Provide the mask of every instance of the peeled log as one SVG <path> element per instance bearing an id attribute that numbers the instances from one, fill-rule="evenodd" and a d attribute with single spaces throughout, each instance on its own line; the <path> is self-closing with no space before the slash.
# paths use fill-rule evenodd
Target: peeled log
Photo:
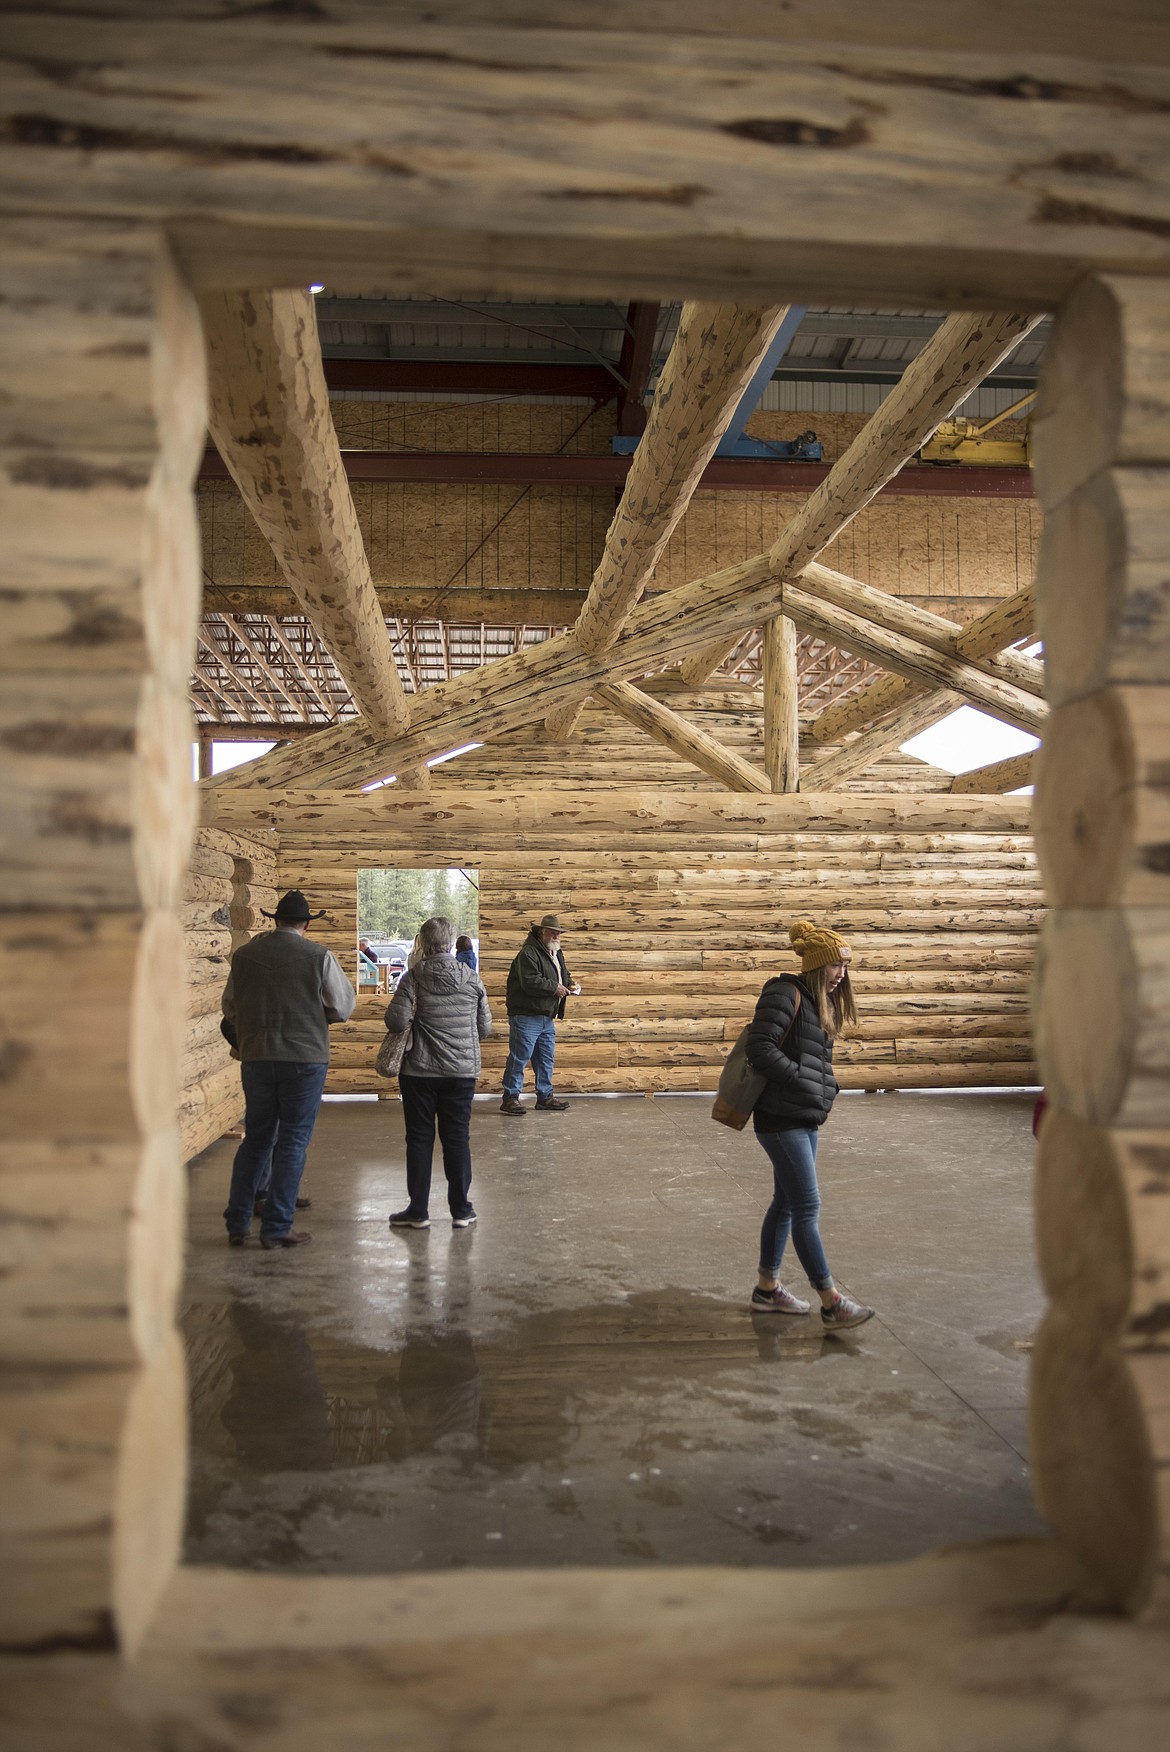
<path id="1" fill-rule="evenodd" d="M 992 672 L 988 662 L 979 668 L 892 629 L 884 628 L 843 607 L 819 601 L 802 583 L 785 583 L 782 597 L 784 610 L 801 631 L 809 632 L 858 655 L 864 656 L 912 682 L 956 690 L 970 703 L 1016 727 L 1038 734 L 1047 714 L 1042 700 Z"/>
<path id="2" fill-rule="evenodd" d="M 1026 637 L 1034 631 L 1036 619 L 1036 593 L 1033 584 L 1020 589 L 961 629 L 956 640 L 956 649 L 959 655 L 973 661 L 1003 652 L 1011 645 Z"/>
<path id="3" fill-rule="evenodd" d="M 763 632 L 764 732 L 765 769 L 773 792 L 781 794 L 796 792 L 800 785 L 799 725 L 799 682 L 797 668 L 797 635 L 795 626 L 789 618 L 781 616 L 766 621 Z"/>
<path id="4" fill-rule="evenodd" d="M 1133 1613 L 1149 1599 L 1158 1562 L 1158 1515 L 1153 1458 L 1141 1400 L 1120 1346 L 1073 1319 L 1062 1305 L 1050 1308 L 1038 1333 L 1032 1362 L 1029 1431 L 1037 1504 L 1063 1543 L 1084 1560 L 1104 1596 L 1100 1603 Z"/>
<path id="5" fill-rule="evenodd" d="M 658 700 L 625 683 L 610 683 L 598 689 L 598 696 L 625 719 L 661 742 L 681 758 L 738 792 L 769 792 L 771 787 L 766 774 L 725 747 L 707 733 L 672 711 Z"/>
<path id="6" fill-rule="evenodd" d="M 214 851 L 233 860 L 230 875 L 237 876 L 236 860 L 241 859 L 250 865 L 257 862 L 274 868 L 277 850 L 273 836 L 265 830 L 258 830 L 254 833 L 240 832 L 214 826 L 201 826 L 197 831 L 194 851 Z"/>
<path id="7" fill-rule="evenodd" d="M 406 729 L 410 716 L 385 619 L 373 588 L 363 542 L 330 411 L 312 297 L 305 291 L 206 294 L 201 305 L 208 350 L 211 432 L 219 450 L 298 600 L 322 639 L 365 719 L 384 734 L 399 734 Z"/>
<path id="8" fill-rule="evenodd" d="M 185 1350 L 179 1333 L 173 1330 L 150 1362 L 139 1373 L 131 1393 L 119 1445 L 114 1501 L 112 1593 L 121 1649 L 132 1658 L 148 1629 L 160 1597 L 179 1561 L 187 1481 L 187 1383 Z"/>
<path id="9" fill-rule="evenodd" d="M 1095 276 L 1084 279 L 1063 304 L 1046 352 L 1031 429 L 1036 492 L 1048 516 L 1069 494 L 1103 470 L 1118 465 L 1139 466 L 1170 461 L 1170 330 L 1167 319 L 1168 284 L 1164 277 Z"/>
<path id="10" fill-rule="evenodd" d="M 187 867 L 192 876 L 202 876 L 212 880 L 225 879 L 229 890 L 233 881 L 235 865 L 232 855 L 218 848 L 204 837 L 208 830 L 198 829 L 190 851 Z"/>
<path id="11" fill-rule="evenodd" d="M 186 865 L 194 817 L 190 770 L 191 712 L 184 694 L 146 675 L 62 672 L 6 674 L 0 694 L 0 742 L 5 750 L 0 786 L 3 831 L 0 837 L 0 873 L 6 906 L 37 908 L 82 904 L 125 908 L 170 904 L 177 895 Z"/>
<path id="12" fill-rule="evenodd" d="M 128 1238 L 124 1224 L 110 1224 L 109 1212 L 130 1209 L 143 1162 L 151 1146 L 135 1140 L 105 1144 L 32 1138 L 26 1135 L 0 1141 L 0 1198 L 4 1222 L 0 1235 L 0 1362 L 9 1369 L 127 1368 L 138 1360 L 132 1323 L 136 1311 L 131 1298 L 131 1323 L 126 1320 Z"/>
<path id="13" fill-rule="evenodd" d="M 1062 705 L 1112 684 L 1155 684 L 1166 679 L 1166 657 L 1170 636 L 1170 467 L 1108 469 L 1078 488 L 1046 515 L 1039 555 L 1037 581 L 1040 629 L 1044 639 L 1049 693 L 1053 705 Z"/>
<path id="14" fill-rule="evenodd" d="M 804 783 L 807 791 L 829 790 L 859 775 L 916 735 L 938 722 L 962 703 L 960 696 L 943 689 L 920 695 L 858 736 L 806 769 Z"/>
<path id="15" fill-rule="evenodd" d="M 947 318 L 911 364 L 858 436 L 802 506 L 767 556 L 779 581 L 797 575 L 827 547 L 981 381 L 1035 324 L 1036 318 L 1002 313 L 958 313 Z M 694 684 L 705 680 L 726 658 L 733 646 L 724 640 L 684 661 L 681 673 Z"/>
<path id="16" fill-rule="evenodd" d="M 1000 637 L 1005 617 L 1001 609 L 987 612 L 968 628 L 815 562 L 793 582 L 809 595 L 873 622 L 877 628 L 971 665 L 1041 699 L 1045 693 L 1044 667 L 1034 658 L 996 646 L 981 650 L 989 636 Z"/>
<path id="17" fill-rule="evenodd" d="M 811 736 L 816 743 L 833 743 L 856 731 L 862 731 L 876 725 L 896 711 L 901 711 L 919 701 L 927 690 L 926 684 L 896 675 L 883 675 L 868 683 L 858 691 L 818 714 L 811 725 Z"/>
<path id="18" fill-rule="evenodd" d="M 5 1393 L 5 1417 L 0 1427 L 0 1485 L 9 1529 L 5 1539 L 6 1585 L 0 1592 L 0 1642 L 15 1644 L 71 1638 L 85 1647 L 109 1637 L 111 1519 L 118 1454 L 127 1405 L 138 1371 L 131 1369 L 62 1369 L 17 1372 Z"/>
<path id="19" fill-rule="evenodd" d="M 1038 762 L 1034 815 L 1037 849 L 1048 892 L 1057 905 L 1070 907 L 1157 906 L 1170 900 L 1170 805 L 1165 786 L 1165 750 L 1170 744 L 1170 686 L 1111 688 L 1055 710 Z"/>
<path id="20" fill-rule="evenodd" d="M 957 774 L 950 785 L 951 794 L 1004 794 L 1035 783 L 1036 756 L 1034 752 L 1028 752 Z"/>
<path id="21" fill-rule="evenodd" d="M 189 869 L 184 879 L 181 898 L 184 903 L 207 902 L 231 905 L 234 893 L 233 883 L 230 873 L 226 879 L 220 875 L 209 875 L 194 873 Z"/>
<path id="22" fill-rule="evenodd" d="M 860 797 L 846 795 L 812 798 L 801 795 L 722 795 L 718 793 L 623 790 L 550 799 L 521 788 L 512 794 L 466 791 L 435 799 L 394 798 L 393 790 L 355 795 L 340 791 L 206 792 L 205 806 L 215 819 L 261 821 L 278 825 L 283 833 L 312 836 L 315 845 L 330 846 L 347 832 L 412 844 L 462 840 L 470 852 L 481 843 L 507 850 L 538 848 L 563 835 L 575 850 L 584 832 L 601 848 L 628 837 L 634 850 L 649 849 L 649 834 L 691 854 L 697 836 L 810 833 L 954 832 L 1027 833 L 1031 799 L 994 797 L 956 798 L 947 795 Z"/>
<path id="23" fill-rule="evenodd" d="M 0 1009 L 7 1073 L 0 1083 L 0 1123 L 7 1135 L 37 1137 L 44 1124 L 47 1092 L 60 1089 L 63 1070 L 68 1072 L 68 1099 L 54 1103 L 55 1135 L 113 1142 L 165 1127 L 173 1121 L 180 1076 L 183 969 L 181 936 L 171 914 L 103 913 L 0 914 Z M 46 1002 L 54 978 L 65 965 L 71 974 L 68 1001 Z"/>
<path id="24" fill-rule="evenodd" d="M 1099 1125 L 1146 1128 L 1160 1126 L 1166 1118 L 1166 1092 L 1170 1075 L 1170 910 L 1132 907 L 1125 909 L 1059 910 L 1045 920 L 1037 963 L 1036 1027 L 1038 1055 L 1044 1082 L 1056 1104 L 1068 1113 Z"/>
<path id="25" fill-rule="evenodd" d="M 787 313 L 787 306 L 756 308 L 728 304 L 686 303 L 640 440 L 585 603 L 572 633 L 584 651 L 600 654 L 618 637 L 629 611 L 640 598 L 717 445 Z"/>

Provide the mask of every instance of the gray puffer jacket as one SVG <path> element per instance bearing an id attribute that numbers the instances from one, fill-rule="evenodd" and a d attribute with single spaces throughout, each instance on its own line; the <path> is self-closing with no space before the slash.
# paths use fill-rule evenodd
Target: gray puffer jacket
<path id="1" fill-rule="evenodd" d="M 406 1076 L 433 1077 L 478 1077 L 481 1067 L 480 1040 L 490 1034 L 492 1018 L 485 988 L 477 973 L 445 953 L 427 958 L 403 976 L 385 1013 L 386 1027 L 396 1033 L 412 1028 L 412 1044 L 400 1067 Z"/>

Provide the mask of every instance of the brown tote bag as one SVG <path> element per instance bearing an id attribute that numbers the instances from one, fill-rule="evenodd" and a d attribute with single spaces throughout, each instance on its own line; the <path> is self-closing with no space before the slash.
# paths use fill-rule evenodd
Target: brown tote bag
<path id="1" fill-rule="evenodd" d="M 767 1083 L 767 1078 L 752 1069 L 747 1060 L 746 1047 L 751 1025 L 741 1031 L 722 1069 L 712 1110 L 713 1120 L 738 1131 L 743 1130 Z M 778 1045 L 782 1046 L 789 1036 L 800 1012 L 801 994 L 797 989 L 793 1016 Z"/>
<path id="2" fill-rule="evenodd" d="M 375 1072 L 386 1079 L 393 1079 L 399 1076 L 404 1058 L 411 1048 L 412 1040 L 412 1026 L 408 1025 L 405 1030 L 398 1032 L 388 1030 L 380 1046 L 375 1063 Z"/>
<path id="3" fill-rule="evenodd" d="M 404 1057 L 409 1050 L 412 1042 L 412 1029 L 408 1028 L 401 1032 L 387 1032 L 381 1044 L 375 1063 L 375 1070 L 380 1076 L 390 1079 L 398 1077 Z"/>

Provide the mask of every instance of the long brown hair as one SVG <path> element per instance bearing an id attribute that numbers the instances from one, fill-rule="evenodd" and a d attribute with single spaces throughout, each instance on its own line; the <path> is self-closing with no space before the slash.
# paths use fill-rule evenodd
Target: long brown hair
<path id="1" fill-rule="evenodd" d="M 834 1040 L 845 1025 L 858 1026 L 858 1017 L 850 981 L 848 966 L 846 965 L 844 975 L 836 987 L 830 992 L 827 983 L 828 966 L 824 966 L 801 973 L 800 977 L 812 992 L 816 1002 L 820 1025 L 830 1040 Z"/>

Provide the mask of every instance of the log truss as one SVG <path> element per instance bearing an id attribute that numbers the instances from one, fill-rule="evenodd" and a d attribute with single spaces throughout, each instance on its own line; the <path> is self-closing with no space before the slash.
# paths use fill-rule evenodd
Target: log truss
<path id="1" fill-rule="evenodd" d="M 294 732 L 357 720 L 359 713 L 338 669 L 305 617 L 208 613 L 202 617 L 196 664 L 190 679 L 191 701 L 199 729 L 207 735 L 256 725 L 269 734 L 276 725 Z M 391 620 L 388 624 L 404 691 L 408 696 L 519 651 L 531 648 L 564 630 L 564 626 L 499 626 L 483 621 Z M 847 653 L 824 640 L 808 634 L 797 642 L 801 712 L 811 712 L 852 696 L 882 672 L 875 664 Z M 717 677 L 757 687 L 762 685 L 762 634 L 750 632 L 738 644 Z"/>
<path id="2" fill-rule="evenodd" d="M 426 782 L 425 759 L 441 751 L 414 708 L 429 686 L 465 692 L 450 722 L 456 740 L 481 739 L 543 715 L 554 738 L 570 737 L 591 690 L 628 717 L 636 700 L 627 685 L 680 659 L 682 676 L 699 683 L 718 673 L 735 679 L 753 663 L 768 692 L 763 630 L 781 613 L 790 622 L 791 718 L 797 723 L 800 664 L 794 638 L 809 635 L 900 678 L 903 689 L 949 689 L 1022 728 L 1039 729 L 1043 714 L 1038 664 L 960 652 L 956 626 L 816 563 L 815 556 L 898 469 L 935 424 L 1033 326 L 1030 318 L 998 315 L 953 317 L 943 325 L 898 386 L 770 550 L 743 565 L 662 596 L 656 635 L 642 640 L 641 661 L 631 663 L 625 631 L 648 623 L 635 607 L 782 310 L 690 305 L 685 310 L 642 441 L 585 603 L 565 634 L 518 624 L 502 650 L 484 621 L 460 638 L 453 622 L 388 619 L 375 595 L 330 416 L 310 300 L 274 296 L 260 302 L 214 298 L 203 303 L 212 365 L 213 432 L 308 621 L 301 655 L 284 635 L 222 612 L 201 637 L 190 698 L 211 717 L 259 714 L 258 722 L 327 726 L 325 733 L 357 735 L 352 758 L 333 763 L 333 782 L 344 785 L 376 778 L 390 766 L 409 784 Z M 754 783 L 723 750 L 697 750 L 687 727 L 639 709 L 649 732 L 734 787 Z M 709 627 L 723 636 L 701 642 L 695 636 L 726 584 L 760 610 L 758 621 L 733 600 Z M 495 657 L 514 667 L 479 686 L 469 671 L 487 669 Z M 553 663 L 515 669 L 538 644 L 548 644 Z M 313 756 L 281 763 L 281 778 L 309 773 Z M 491 712 L 491 698 L 515 680 L 506 716 Z M 573 685 L 555 698 L 547 687 L 573 671 Z M 262 429 L 279 452 L 273 461 L 255 442 Z M 308 669 L 311 636 L 321 674 Z M 278 778 L 275 766 L 244 783 Z M 287 656 L 297 674 L 286 679 L 280 670 Z M 797 784 L 795 764 L 780 788 Z M 849 751 L 850 771 L 866 764 Z"/>

